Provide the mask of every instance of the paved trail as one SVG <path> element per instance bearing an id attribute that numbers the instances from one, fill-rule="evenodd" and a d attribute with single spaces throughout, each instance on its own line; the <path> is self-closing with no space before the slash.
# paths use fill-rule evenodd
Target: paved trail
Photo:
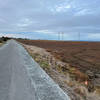
<path id="1" fill-rule="evenodd" d="M 54 82 L 40 67 L 29 55 L 25 49 L 19 44 L 16 41 L 12 40 L 11 40 L 6 43 L 6 44 L 1 47 L 0 48 L 0 100 L 70 100 L 68 96 L 60 89 L 58 85 L 54 83 Z"/>

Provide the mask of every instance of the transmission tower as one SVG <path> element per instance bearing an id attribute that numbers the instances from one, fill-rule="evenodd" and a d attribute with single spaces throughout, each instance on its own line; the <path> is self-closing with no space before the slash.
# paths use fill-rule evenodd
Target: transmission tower
<path id="1" fill-rule="evenodd" d="M 80 42 L 80 31 L 78 34 L 78 39 Z"/>

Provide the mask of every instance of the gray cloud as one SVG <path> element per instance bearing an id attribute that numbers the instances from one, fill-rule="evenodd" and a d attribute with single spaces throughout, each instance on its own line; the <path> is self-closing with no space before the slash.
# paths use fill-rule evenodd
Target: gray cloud
<path id="1" fill-rule="evenodd" d="M 43 30 L 48 30 L 48 32 L 55 32 L 64 31 L 65 33 L 69 32 L 74 33 L 74 32 L 91 33 L 100 33 L 100 10 L 99 3 L 100 5 L 100 0 L 60 0 L 4 0 L 0 0 L 0 32 L 21 32 L 21 31 L 28 32 L 42 31 L 43 33 Z"/>

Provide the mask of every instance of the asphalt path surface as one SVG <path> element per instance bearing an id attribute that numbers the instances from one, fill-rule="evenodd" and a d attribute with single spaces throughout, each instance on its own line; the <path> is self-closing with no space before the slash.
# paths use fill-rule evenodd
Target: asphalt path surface
<path id="1" fill-rule="evenodd" d="M 65 94 L 61 88 L 47 75 L 44 71 L 32 58 L 28 53 L 20 44 L 13 40 L 9 40 L 6 44 L 1 47 L 0 48 L 0 100 L 70 100 L 70 99 L 67 94 Z"/>

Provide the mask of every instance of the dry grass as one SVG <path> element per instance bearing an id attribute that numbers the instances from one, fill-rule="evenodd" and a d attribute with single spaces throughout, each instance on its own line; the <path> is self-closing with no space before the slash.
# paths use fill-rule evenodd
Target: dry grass
<path id="1" fill-rule="evenodd" d="M 87 70 L 90 70 L 92 73 L 92 69 L 95 74 L 96 71 L 97 70 L 97 74 L 100 70 L 98 70 L 97 66 L 93 68 L 92 65 L 90 68 L 90 66 L 83 65 L 83 66 L 79 65 L 80 66 L 80 67 L 76 66 L 76 65 L 80 63 L 78 63 L 78 59 L 79 61 L 83 61 L 84 63 L 87 59 L 84 61 L 84 57 L 83 55 L 83 60 L 82 60 L 78 57 L 76 57 L 80 55 L 78 54 L 77 56 L 73 55 L 71 55 L 72 57 L 73 59 L 73 56 L 77 64 L 75 65 L 74 65 L 75 62 L 70 62 L 72 63 L 66 62 L 67 58 L 64 58 L 66 54 L 65 55 L 60 52 L 63 52 L 63 50 L 64 48 L 65 49 L 66 51 L 66 46 L 65 48 L 63 46 L 62 44 L 62 46 L 63 48 L 59 50 L 59 47 L 56 47 L 58 44 L 54 47 L 51 46 L 55 44 L 52 44 L 53 43 L 57 41 L 52 41 L 51 43 L 51 45 L 46 45 L 42 45 L 42 43 L 41 41 L 41 46 L 43 46 L 43 49 L 44 47 L 46 51 L 47 49 L 47 51 L 55 56 L 55 58 L 60 58 L 58 59 L 62 61 L 65 60 L 64 62 L 67 63 L 64 66 L 60 65 L 55 65 L 54 69 L 52 70 L 51 71 L 53 72 L 50 72 L 50 70 L 53 65 L 51 67 L 49 64 L 44 58 L 44 56 L 41 57 L 40 55 L 41 54 L 41 49 L 40 52 L 39 50 L 40 54 L 38 54 L 34 53 L 33 57 L 40 65 L 54 80 L 57 80 L 57 82 L 63 89 L 63 86 L 65 90 L 66 86 L 66 85 L 72 88 L 74 92 L 75 92 L 83 98 L 82 100 L 92 100 L 90 99 L 86 99 L 86 95 L 88 98 L 88 94 L 87 96 L 88 93 L 91 98 L 92 96 L 93 95 L 89 92 L 92 92 L 92 94 L 95 90 L 98 95 L 100 93 L 100 89 L 98 87 L 94 87 L 90 80 L 89 81 L 89 77 L 86 73 Z M 58 74 L 54 75 L 53 70 L 54 70 L 60 74 Z M 86 94 L 84 96 L 84 91 L 87 90 Z M 80 70 L 83 69 L 84 69 L 84 66 L 85 66 L 85 71 Z M 66 52 L 70 54 L 71 51 L 67 52 L 68 50 Z M 33 45 L 34 45 L 34 42 L 31 41 Z M 74 99 L 76 100 L 80 100 L 82 99 Z M 63 82 L 65 86 L 62 85 Z M 48 44 L 48 42 L 51 42 L 49 41 L 47 41 L 47 43 Z M 67 78 L 68 76 L 69 73 L 69 78 Z M 84 52 L 80 52 L 80 54 L 82 53 Z M 89 63 L 86 62 L 88 65 Z M 39 43 L 36 41 L 35 41 L 35 42 Z M 88 51 L 87 55 L 89 53 Z M 60 59 L 63 58 L 63 60 Z M 59 60 L 57 59 L 56 59 L 57 61 Z M 93 60 L 92 57 L 91 59 Z M 61 78 L 58 77 L 60 76 Z M 28 42 L 27 40 L 26 42 Z M 46 42 L 45 40 L 44 42 Z M 36 43 L 35 45 L 37 45 Z M 64 54 L 65 52 L 64 50 Z M 71 59 L 70 57 L 69 59 Z M 95 70 L 93 70 L 94 68 Z M 72 100 L 74 100 L 73 98 Z M 61 45 L 60 46 L 61 48 Z M 72 46 L 73 48 L 73 45 Z"/>
<path id="2" fill-rule="evenodd" d="M 68 63 L 72 66 L 76 67 L 77 68 L 83 72 L 86 72 L 87 70 L 91 70 L 92 72 L 97 73 L 100 69 L 99 65 L 100 67 L 100 60 L 99 62 L 100 56 L 100 42 L 70 42 L 56 41 L 36 40 L 18 40 L 21 42 L 25 44 L 37 46 L 43 48 L 44 48 L 49 52 L 55 56 L 57 58 L 64 62 Z"/>

